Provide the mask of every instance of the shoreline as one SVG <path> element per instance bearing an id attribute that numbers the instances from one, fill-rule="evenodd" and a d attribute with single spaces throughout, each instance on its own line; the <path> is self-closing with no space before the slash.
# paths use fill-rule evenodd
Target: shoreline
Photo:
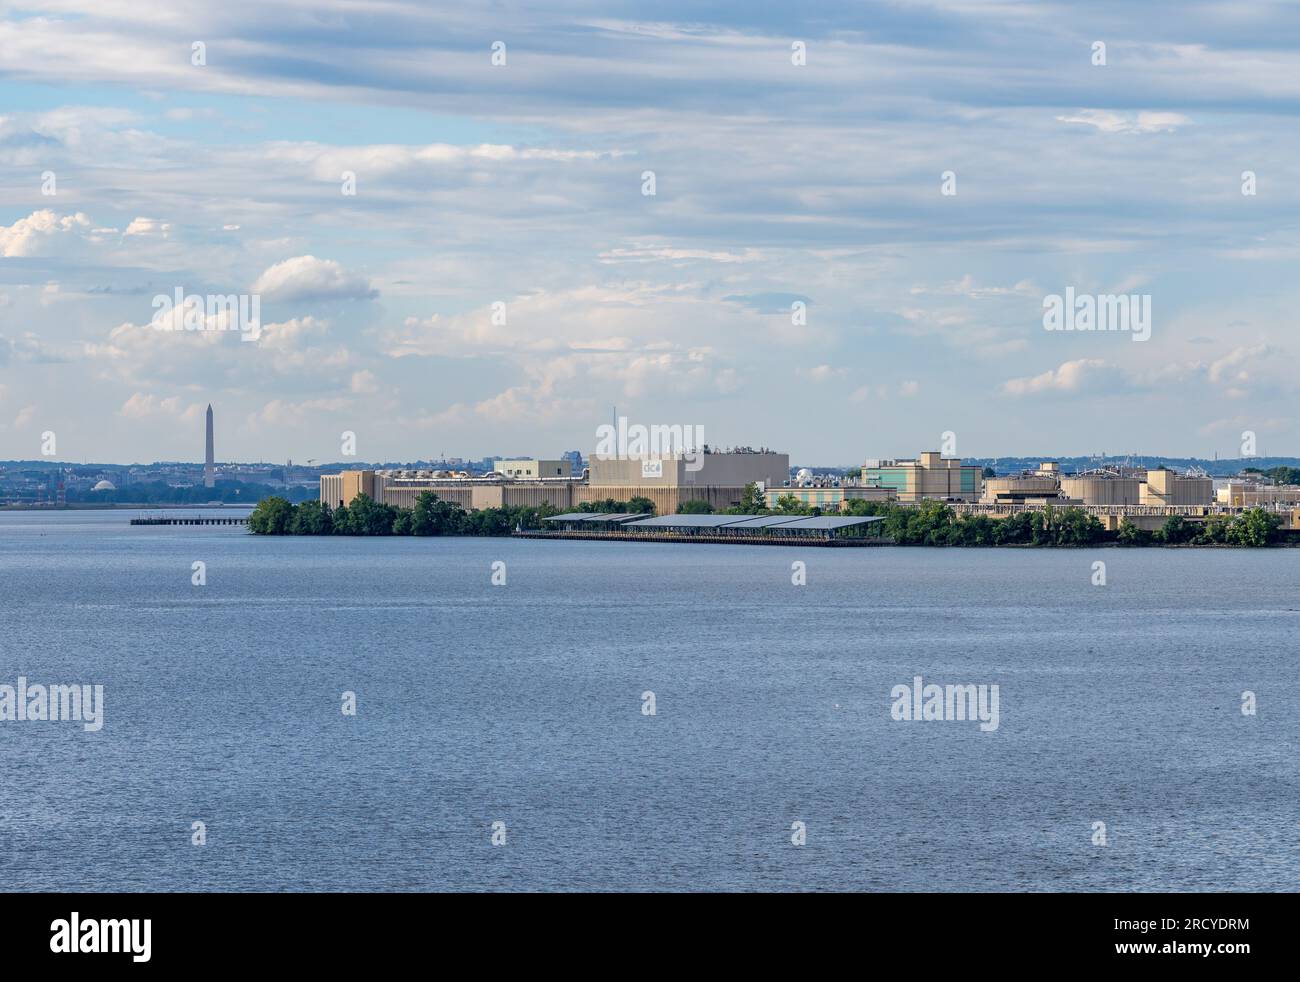
<path id="1" fill-rule="evenodd" d="M 241 503 L 229 503 L 215 502 L 210 504 L 183 504 L 179 503 L 157 504 L 142 503 L 70 504 L 56 506 L 11 504 L 0 505 L 0 512 L 52 512 L 138 510 L 168 510 L 225 509 L 246 509 L 250 511 L 257 506 Z"/>

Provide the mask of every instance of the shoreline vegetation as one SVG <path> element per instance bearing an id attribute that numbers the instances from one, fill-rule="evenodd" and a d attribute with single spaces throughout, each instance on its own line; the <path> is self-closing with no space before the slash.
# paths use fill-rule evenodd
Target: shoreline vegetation
<path id="1" fill-rule="evenodd" d="M 1132 546 L 1188 546 L 1261 548 L 1285 543 L 1281 518 L 1258 507 L 1233 516 L 1211 515 L 1202 523 L 1170 515 L 1159 530 L 1145 531 L 1124 520 L 1117 532 L 1107 532 L 1097 518 L 1078 507 L 1047 507 L 1041 511 L 1016 513 L 1002 519 L 984 515 L 959 515 L 939 500 L 909 505 L 850 500 L 840 516 L 883 516 L 883 536 L 897 545 L 962 546 L 1083 547 L 1105 545 Z M 542 519 L 560 513 L 554 506 L 486 508 L 470 512 L 427 491 L 419 495 L 413 508 L 407 509 L 381 503 L 361 494 L 349 505 L 334 509 L 312 499 L 295 505 L 279 495 L 262 498 L 247 519 L 252 533 L 267 535 L 432 536 L 508 536 L 517 530 L 536 531 L 543 528 Z M 741 504 L 722 513 L 741 515 L 821 515 L 820 509 L 801 506 L 791 495 L 778 499 L 777 509 L 766 508 L 762 494 L 752 485 L 747 487 Z M 579 505 L 575 510 L 596 513 L 654 513 L 653 503 L 643 497 L 625 501 L 610 500 Z M 713 511 L 704 501 L 688 501 L 679 508 L 679 514 L 707 514 Z"/>

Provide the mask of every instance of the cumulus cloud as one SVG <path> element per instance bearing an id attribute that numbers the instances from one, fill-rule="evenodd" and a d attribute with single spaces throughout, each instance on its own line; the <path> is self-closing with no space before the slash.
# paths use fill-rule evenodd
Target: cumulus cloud
<path id="1" fill-rule="evenodd" d="M 361 299 L 375 299 L 378 295 L 365 277 L 349 272 L 336 261 L 319 259 L 311 255 L 303 255 L 279 262 L 266 269 L 253 284 L 252 291 L 267 299 L 280 302 Z"/>
<path id="2" fill-rule="evenodd" d="M 171 233 L 171 224 L 157 219 L 142 217 L 137 217 L 131 221 L 123 234 L 127 236 L 159 236 L 165 238 Z"/>
<path id="3" fill-rule="evenodd" d="M 1209 380 L 1217 384 L 1229 384 L 1235 387 L 1242 386 L 1251 382 L 1255 373 L 1276 351 L 1267 344 L 1235 348 L 1227 354 L 1216 359 L 1209 365 L 1207 372 Z"/>
<path id="4" fill-rule="evenodd" d="M 0 226 L 0 255 L 7 257 L 27 257 L 48 255 L 55 251 L 61 242 L 74 241 L 88 237 L 95 229 L 88 216 L 80 212 L 74 214 L 61 216 L 49 209 L 42 209 L 16 221 L 12 226 Z"/>
<path id="5" fill-rule="evenodd" d="M 1106 361 L 1099 359 L 1079 359 L 1065 362 L 1055 369 L 1051 369 L 1035 376 L 1010 379 L 1002 384 L 1003 393 L 1014 396 L 1022 396 L 1049 393 L 1077 393 L 1087 388 L 1097 387 L 1102 380 L 1108 379 L 1111 373 Z"/>

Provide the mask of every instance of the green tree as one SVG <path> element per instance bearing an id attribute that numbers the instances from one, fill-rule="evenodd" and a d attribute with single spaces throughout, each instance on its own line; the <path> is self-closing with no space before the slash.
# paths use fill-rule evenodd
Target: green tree
<path id="1" fill-rule="evenodd" d="M 347 508 L 347 518 L 341 530 L 335 522 L 335 530 L 347 535 L 359 535 L 372 536 L 393 534 L 394 523 L 399 509 L 377 502 L 365 494 L 358 494 Z"/>
<path id="2" fill-rule="evenodd" d="M 808 510 L 798 498 L 792 494 L 785 494 L 777 498 L 775 510 L 779 513 L 784 514 L 805 514 Z"/>
<path id="3" fill-rule="evenodd" d="M 292 530 L 295 518 L 295 506 L 283 497 L 271 496 L 259 501 L 248 518 L 248 528 L 256 534 L 286 535 Z"/>
<path id="4" fill-rule="evenodd" d="M 1228 516 L 1220 515 L 1210 515 L 1203 523 L 1199 532 L 1193 540 L 1196 544 L 1223 544 L 1229 542 L 1229 531 L 1232 521 Z"/>
<path id="5" fill-rule="evenodd" d="M 1061 546 L 1084 546 L 1093 544 L 1104 537 L 1104 528 L 1099 520 L 1078 507 L 1068 507 L 1061 511 L 1057 519 L 1055 531 L 1054 544 Z"/>
<path id="6" fill-rule="evenodd" d="M 677 510 L 677 514 L 685 515 L 696 514 L 713 514 L 713 509 L 708 501 L 700 499 L 692 499 L 681 503 Z"/>
<path id="7" fill-rule="evenodd" d="M 411 534 L 419 536 L 450 535 L 460 534 L 464 523 L 465 511 L 458 505 L 438 499 L 434 492 L 424 491 L 418 495 L 413 509 L 410 528 Z"/>
<path id="8" fill-rule="evenodd" d="M 1269 545 L 1278 538 L 1281 521 L 1280 517 L 1273 515 L 1261 508 L 1253 508 L 1234 518 L 1228 529 L 1228 541 L 1244 546 L 1257 548 Z"/>
<path id="9" fill-rule="evenodd" d="M 1187 541 L 1196 533 L 1186 521 L 1183 516 L 1174 515 L 1166 518 L 1161 528 L 1154 534 L 1154 538 L 1158 541 L 1168 545 L 1180 544 Z"/>
<path id="10" fill-rule="evenodd" d="M 625 513 L 655 515 L 656 509 L 652 500 L 643 496 L 634 496 L 626 502 Z"/>
<path id="11" fill-rule="evenodd" d="M 765 514 L 767 510 L 765 494 L 759 488 L 757 482 L 750 482 L 745 487 L 739 505 L 742 514 Z"/>
<path id="12" fill-rule="evenodd" d="M 1144 532 L 1126 518 L 1123 518 L 1117 534 L 1116 541 L 1123 545 L 1129 546 L 1144 545 L 1148 539 L 1148 534 Z"/>
<path id="13" fill-rule="evenodd" d="M 314 535 L 329 534 L 332 529 L 332 515 L 328 506 L 318 501 L 309 500 L 297 505 L 292 525 L 287 531 L 297 535 Z"/>
<path id="14" fill-rule="evenodd" d="M 1300 484 L 1300 468 L 1285 466 L 1279 466 L 1264 472 L 1265 476 L 1271 479 L 1275 485 L 1291 485 Z"/>

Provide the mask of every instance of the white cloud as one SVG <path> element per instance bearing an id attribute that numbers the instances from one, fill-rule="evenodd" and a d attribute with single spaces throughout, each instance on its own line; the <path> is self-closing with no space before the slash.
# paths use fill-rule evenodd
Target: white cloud
<path id="1" fill-rule="evenodd" d="M 288 259 L 271 266 L 260 275 L 252 286 L 252 292 L 274 301 L 304 301 L 338 299 L 372 299 L 378 295 L 365 277 L 348 272 L 337 262 L 305 255 Z"/>
<path id="2" fill-rule="evenodd" d="M 123 234 L 127 236 L 159 236 L 167 239 L 171 231 L 171 224 L 157 219 L 141 217 L 137 217 L 131 221 Z"/>
<path id="3" fill-rule="evenodd" d="M 82 240 L 93 232 L 93 226 L 88 216 L 80 212 L 70 215 L 61 216 L 49 209 L 42 209 L 18 220 L 11 227 L 0 226 L 0 255 L 7 257 L 27 257 L 47 255 L 55 251 L 60 242 Z"/>
<path id="4" fill-rule="evenodd" d="M 1072 115 L 1056 116 L 1057 120 L 1065 123 L 1090 125 L 1105 133 L 1135 133 L 1139 134 L 1172 132 L 1181 126 L 1190 125 L 1191 119 L 1179 113 L 1142 111 L 1135 114 L 1125 114 L 1093 109 L 1084 109 Z"/>
<path id="5" fill-rule="evenodd" d="M 1062 363 L 1057 369 L 1047 371 L 1036 376 L 1010 379 L 1003 384 L 1003 392 L 1009 395 L 1020 396 L 1047 393 L 1077 393 L 1089 386 L 1108 373 L 1108 367 L 1105 361 L 1098 359 L 1079 359 Z"/>
<path id="6" fill-rule="evenodd" d="M 178 396 L 160 398 L 152 394 L 136 392 L 126 401 L 118 411 L 119 415 L 132 419 L 141 420 L 159 416 L 177 419 L 183 421 L 197 421 L 205 412 L 205 406 L 199 403 L 192 403 L 185 407 Z"/>
<path id="7" fill-rule="evenodd" d="M 374 373 L 368 370 L 362 370 L 353 373 L 350 382 L 350 391 L 355 394 L 373 394 L 379 390 L 378 380 Z"/>

